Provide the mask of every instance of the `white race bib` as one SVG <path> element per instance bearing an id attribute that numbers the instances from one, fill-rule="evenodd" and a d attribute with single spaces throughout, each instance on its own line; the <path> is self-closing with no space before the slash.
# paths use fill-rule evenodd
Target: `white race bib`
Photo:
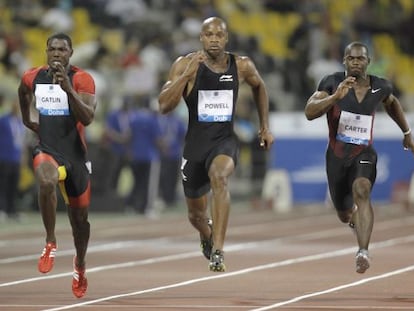
<path id="1" fill-rule="evenodd" d="M 198 122 L 228 122 L 232 120 L 233 104 L 233 90 L 198 90 Z"/>
<path id="2" fill-rule="evenodd" d="M 62 90 L 59 84 L 36 84 L 35 96 L 36 98 L 36 108 L 41 115 L 53 116 L 53 115 L 57 116 L 70 115 L 69 109 L 68 98 L 66 92 Z"/>
<path id="3" fill-rule="evenodd" d="M 342 111 L 340 116 L 337 133 L 336 139 L 342 141 L 346 143 L 350 143 L 358 145 L 368 145 L 371 138 L 371 131 L 373 122 L 373 118 L 371 115 L 367 115 L 357 114 L 345 111 Z"/>

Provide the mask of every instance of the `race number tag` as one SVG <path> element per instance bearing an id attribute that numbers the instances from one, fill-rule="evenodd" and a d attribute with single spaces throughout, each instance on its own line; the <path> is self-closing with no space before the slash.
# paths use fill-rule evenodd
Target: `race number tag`
<path id="1" fill-rule="evenodd" d="M 69 109 L 68 98 L 66 92 L 57 84 L 36 84 L 35 96 L 36 98 L 36 108 L 41 115 L 52 116 L 62 116 L 70 114 Z"/>
<path id="2" fill-rule="evenodd" d="M 198 122 L 228 122 L 232 120 L 233 104 L 233 90 L 199 90 L 198 95 Z"/>
<path id="3" fill-rule="evenodd" d="M 359 145 L 368 145 L 371 138 L 371 132 L 373 121 L 373 117 L 370 115 L 365 115 L 357 114 L 345 111 L 342 111 L 340 116 L 337 133 L 336 139 L 344 142 Z"/>

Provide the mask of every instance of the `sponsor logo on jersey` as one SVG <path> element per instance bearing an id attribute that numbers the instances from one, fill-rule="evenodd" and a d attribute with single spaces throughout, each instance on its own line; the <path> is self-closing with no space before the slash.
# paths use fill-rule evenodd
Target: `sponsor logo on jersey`
<path id="1" fill-rule="evenodd" d="M 219 81 L 222 82 L 229 82 L 233 81 L 233 76 L 231 75 L 222 75 L 221 77 L 220 75 Z"/>

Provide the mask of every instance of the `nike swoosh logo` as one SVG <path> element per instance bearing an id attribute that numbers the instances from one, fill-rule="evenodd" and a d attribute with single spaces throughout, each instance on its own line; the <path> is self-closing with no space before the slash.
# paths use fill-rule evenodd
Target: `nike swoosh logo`
<path id="1" fill-rule="evenodd" d="M 379 89 L 372 89 L 371 92 L 373 94 L 381 90 L 381 88 L 377 88 Z"/>
<path id="2" fill-rule="evenodd" d="M 372 162 L 370 161 L 364 160 L 360 160 L 359 163 L 362 164 L 372 164 Z"/>

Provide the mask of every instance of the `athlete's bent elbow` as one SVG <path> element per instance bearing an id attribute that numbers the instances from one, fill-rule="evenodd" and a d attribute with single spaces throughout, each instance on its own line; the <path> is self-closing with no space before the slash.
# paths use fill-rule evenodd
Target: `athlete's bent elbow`
<path id="1" fill-rule="evenodd" d="M 94 118 L 94 114 L 92 114 L 88 116 L 83 116 L 79 121 L 81 122 L 83 126 L 87 126 L 91 124 L 93 122 Z"/>
<path id="2" fill-rule="evenodd" d="M 158 109 L 161 114 L 165 114 L 169 112 L 167 108 L 163 105 L 159 103 L 159 109 Z"/>
<path id="3" fill-rule="evenodd" d="M 321 116 L 323 114 L 320 112 L 315 110 L 316 107 L 313 107 L 311 103 L 310 105 L 309 102 L 305 108 L 305 115 L 308 121 L 311 121 Z"/>
<path id="4" fill-rule="evenodd" d="M 305 115 L 308 121 L 311 121 L 315 119 L 315 116 L 306 112 L 305 111 Z"/>
<path id="5" fill-rule="evenodd" d="M 158 109 L 161 114 L 165 114 L 169 113 L 172 109 L 171 110 L 171 105 L 167 104 L 169 103 L 161 100 L 160 101 L 159 99 L 158 104 L 159 109 Z"/>

